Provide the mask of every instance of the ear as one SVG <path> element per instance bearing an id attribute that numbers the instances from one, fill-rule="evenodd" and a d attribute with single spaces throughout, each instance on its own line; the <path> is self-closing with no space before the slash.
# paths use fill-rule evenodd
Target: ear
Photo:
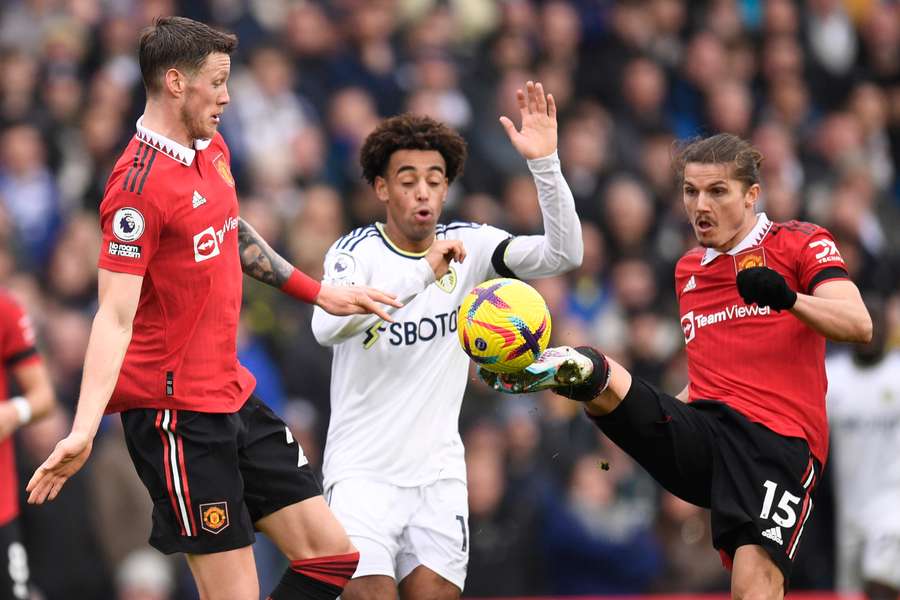
<path id="1" fill-rule="evenodd" d="M 175 68 L 169 68 L 164 75 L 164 80 L 165 88 L 172 96 L 179 97 L 183 94 L 186 87 L 187 81 L 185 75 Z"/>
<path id="2" fill-rule="evenodd" d="M 383 203 L 387 203 L 389 196 L 388 186 L 387 182 L 385 178 L 381 176 L 376 176 L 374 183 L 374 189 L 377 199 Z"/>
<path id="3" fill-rule="evenodd" d="M 759 196 L 760 190 L 760 185 L 757 183 L 755 183 L 749 187 L 745 193 L 744 199 L 746 207 L 750 207 L 754 206 Z"/>

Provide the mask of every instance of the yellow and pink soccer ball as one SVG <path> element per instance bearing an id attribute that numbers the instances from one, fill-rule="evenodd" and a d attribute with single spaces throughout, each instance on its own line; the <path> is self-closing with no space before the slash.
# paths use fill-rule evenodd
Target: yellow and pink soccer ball
<path id="1" fill-rule="evenodd" d="M 533 287 L 519 280 L 508 278 L 497 278 L 485 282 L 475 287 L 464 299 L 460 307 L 458 317 L 458 336 L 462 348 L 472 360 L 486 370 L 499 373 L 508 373 L 520 371 L 535 361 L 548 346 L 551 330 L 551 317 L 545 301 Z"/>

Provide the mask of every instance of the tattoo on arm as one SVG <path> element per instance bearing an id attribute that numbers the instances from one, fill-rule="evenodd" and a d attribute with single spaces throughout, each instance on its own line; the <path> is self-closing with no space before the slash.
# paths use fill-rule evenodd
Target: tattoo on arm
<path id="1" fill-rule="evenodd" d="M 270 247 L 260 235 L 243 219 L 239 217 L 238 226 L 238 240 L 242 269 L 244 273 L 262 282 L 280 289 L 288 279 L 293 271 L 293 266 Z"/>

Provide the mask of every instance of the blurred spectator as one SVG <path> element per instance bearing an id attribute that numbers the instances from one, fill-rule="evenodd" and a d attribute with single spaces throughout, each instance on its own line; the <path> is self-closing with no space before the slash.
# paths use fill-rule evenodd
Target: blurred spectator
<path id="1" fill-rule="evenodd" d="M 470 537 L 469 564 L 466 583 L 466 594 L 473 596 L 519 596 L 537 594 L 544 590 L 542 557 L 531 549 L 538 547 L 538 538 L 536 534 L 536 509 L 532 496 L 510 494 L 506 484 L 502 455 L 489 449 L 469 451 L 466 458 L 469 493 L 469 527 Z"/>
<path id="2" fill-rule="evenodd" d="M 624 454 L 620 454 L 614 468 L 622 475 L 612 476 L 603 466 L 610 458 L 591 452 L 579 458 L 573 467 L 566 491 L 561 495 L 551 491 L 546 496 L 542 513 L 542 526 L 547 553 L 546 566 L 551 592 L 555 594 L 625 594 L 646 591 L 662 567 L 661 548 L 649 529 L 652 514 L 647 503 L 639 501 L 637 475 Z M 635 479 L 626 478 L 625 474 L 632 475 Z M 629 487 L 634 496 L 629 497 Z"/>
<path id="3" fill-rule="evenodd" d="M 53 248 L 62 222 L 59 193 L 56 183 L 45 162 L 45 148 L 39 132 L 35 127 L 25 124 L 18 124 L 5 129 L 0 137 L 0 200 L 9 214 L 20 244 L 18 258 L 23 265 L 38 269 L 43 267 Z"/>
<path id="4" fill-rule="evenodd" d="M 712 536 L 708 511 L 688 503 L 665 491 L 661 498 L 660 509 L 656 525 L 657 533 L 661 540 L 666 561 L 664 572 L 653 587 L 661 592 L 674 593 L 728 592 L 730 585 L 729 573 L 723 569 L 719 555 L 712 547 Z"/>

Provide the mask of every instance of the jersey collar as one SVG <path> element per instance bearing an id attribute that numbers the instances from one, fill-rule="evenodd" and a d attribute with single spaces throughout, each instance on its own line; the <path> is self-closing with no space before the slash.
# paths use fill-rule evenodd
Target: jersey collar
<path id="1" fill-rule="evenodd" d="M 142 125 L 143 115 L 136 121 L 136 138 L 140 141 L 164 153 L 170 157 L 186 166 L 191 166 L 197 151 L 206 149 L 212 141 L 209 139 L 194 140 L 194 148 L 189 148 L 171 139 L 149 129 Z"/>
<path id="2" fill-rule="evenodd" d="M 704 266 L 710 263 L 716 258 L 722 254 L 735 255 L 749 248 L 759 245 L 770 228 L 772 224 L 764 212 L 757 215 L 757 223 L 749 233 L 736 246 L 724 253 L 718 251 L 712 248 L 707 248 L 700 264 Z"/>

